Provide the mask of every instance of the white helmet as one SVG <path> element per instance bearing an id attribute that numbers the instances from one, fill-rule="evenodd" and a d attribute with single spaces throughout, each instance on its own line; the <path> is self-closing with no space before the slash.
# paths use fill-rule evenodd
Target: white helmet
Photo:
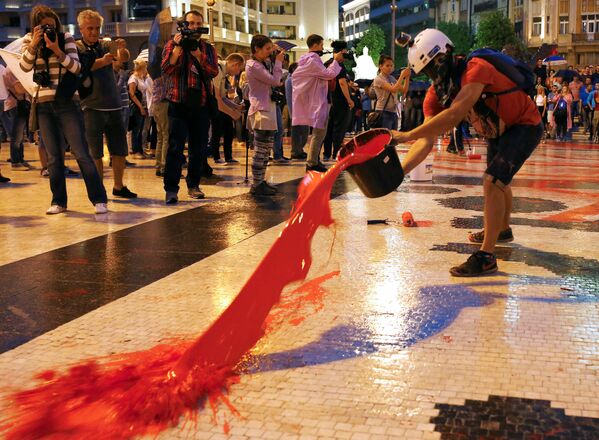
<path id="1" fill-rule="evenodd" d="M 453 48 L 454 46 L 450 39 L 442 32 L 436 29 L 425 29 L 415 37 L 408 51 L 408 60 L 409 66 L 416 74 L 420 73 L 425 66 L 439 53 L 447 53 L 447 44 Z"/>

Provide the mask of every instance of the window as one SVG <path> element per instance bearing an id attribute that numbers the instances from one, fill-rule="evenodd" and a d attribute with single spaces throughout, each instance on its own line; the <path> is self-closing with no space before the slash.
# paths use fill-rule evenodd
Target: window
<path id="1" fill-rule="evenodd" d="M 295 2 L 291 2 L 269 1 L 267 8 L 267 13 L 271 14 L 282 15 L 296 15 L 295 6 Z"/>
<path id="2" fill-rule="evenodd" d="M 250 9 L 257 10 L 257 0 L 249 0 L 248 2 L 248 6 Z"/>
<path id="3" fill-rule="evenodd" d="M 348 22 L 354 19 L 354 17 L 353 13 L 350 13 L 346 16 L 345 21 Z"/>
<path id="4" fill-rule="evenodd" d="M 257 24 L 255 21 L 251 21 L 250 19 L 249 24 L 249 34 L 254 35 L 258 33 L 258 29 Z"/>
<path id="5" fill-rule="evenodd" d="M 469 4 L 468 0 L 460 0 L 460 12 L 463 12 L 468 11 Z"/>
<path id="6" fill-rule="evenodd" d="M 570 4 L 569 0 L 559 0 L 559 14 L 562 15 L 569 15 L 570 11 L 569 12 L 570 7 Z"/>
<path id="7" fill-rule="evenodd" d="M 519 7 L 523 5 L 523 0 L 515 0 L 514 6 L 517 7 Z"/>
<path id="8" fill-rule="evenodd" d="M 17 16 L 10 16 L 9 19 L 9 27 L 20 27 L 21 19 L 20 21 L 20 16 L 16 15 Z M 61 18 L 61 23 L 66 23 L 66 21 L 62 21 L 62 19 Z"/>
<path id="9" fill-rule="evenodd" d="M 122 20 L 122 11 L 120 10 L 112 10 L 110 13 L 111 18 L 111 22 L 116 23 L 121 22 Z"/>
<path id="10" fill-rule="evenodd" d="M 568 34 L 569 32 L 569 20 L 568 16 L 560 16 L 559 20 L 560 26 L 559 33 L 562 34 Z"/>
<path id="11" fill-rule="evenodd" d="M 229 30 L 233 30 L 233 19 L 232 15 L 223 13 L 222 16 L 222 27 Z"/>
<path id="12" fill-rule="evenodd" d="M 268 27 L 268 36 L 272 38 L 287 39 L 296 39 L 296 26 L 275 25 L 271 24 Z"/>
<path id="13" fill-rule="evenodd" d="M 532 35 L 535 36 L 540 36 L 542 29 L 542 17 L 533 17 Z"/>
<path id="14" fill-rule="evenodd" d="M 582 33 L 595 33 L 597 30 L 596 21 L 599 17 L 595 15 L 591 14 L 592 15 L 583 15 L 582 18 Z"/>
<path id="15" fill-rule="evenodd" d="M 246 32 L 245 23 L 245 19 L 241 17 L 236 17 L 235 21 L 236 27 L 236 31 L 243 32 L 245 33 Z"/>

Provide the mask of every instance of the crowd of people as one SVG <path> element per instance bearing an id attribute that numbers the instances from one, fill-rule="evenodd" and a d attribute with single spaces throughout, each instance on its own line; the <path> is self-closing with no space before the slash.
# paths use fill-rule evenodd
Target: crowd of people
<path id="1" fill-rule="evenodd" d="M 189 197 L 199 199 L 206 197 L 200 186 L 201 178 L 212 176 L 213 170 L 207 159 L 211 157 L 215 163 L 237 164 L 232 147 L 235 134 L 251 149 L 252 195 L 274 195 L 277 189 L 264 179 L 267 164 L 285 164 L 293 160 L 306 161 L 306 170 L 326 171 L 325 162 L 335 159 L 347 132 L 354 133 L 370 128 L 368 114 L 381 113 L 377 126 L 395 129 L 402 112 L 398 92 L 406 93 L 409 81 L 409 68 L 398 81 L 390 73 L 395 69 L 391 58 L 383 55 L 379 61 L 380 75 L 363 91 L 343 65 L 348 51 L 345 42 L 336 42 L 331 60 L 323 64 L 324 39 L 316 34 L 307 38 L 309 52 L 290 66 L 285 52 L 264 35 L 254 35 L 249 54 L 232 53 L 222 60 L 211 44 L 200 37 L 205 18 L 197 11 L 191 10 L 182 17 L 187 33 L 179 32 L 161 49 L 162 55 L 157 74 L 149 75 L 147 59 L 131 59 L 125 40 L 100 37 L 103 17 L 94 10 L 81 11 L 77 19 L 81 37 L 77 42 L 68 32 L 63 32 L 58 15 L 48 6 L 36 5 L 31 12 L 31 32 L 22 39 L 20 68 L 25 72 L 33 71 L 36 88 L 33 94 L 28 92 L 9 69 L 2 66 L 5 87 L 9 93 L 5 100 L 1 122 L 11 146 L 11 169 L 27 171 L 33 168 L 24 157 L 24 136 L 38 145 L 42 176 L 49 177 L 52 199 L 46 214 L 57 214 L 67 210 L 65 175 L 79 174 L 65 166 L 65 151 L 69 151 L 76 159 L 90 199 L 97 213 L 107 212 L 107 197 L 103 181 L 104 145 L 108 151 L 113 172 L 113 197 L 136 198 L 124 181 L 126 167 L 136 165 L 126 159 L 129 154 L 136 160 L 155 159 L 156 175 L 163 178 L 166 204 L 177 203 L 182 170 L 186 167 L 186 184 Z M 291 136 L 291 152 L 287 156 L 283 150 L 284 134 Z"/>

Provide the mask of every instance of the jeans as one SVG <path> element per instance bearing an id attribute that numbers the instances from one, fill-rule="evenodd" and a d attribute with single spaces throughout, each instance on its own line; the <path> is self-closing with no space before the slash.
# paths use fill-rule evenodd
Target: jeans
<path id="1" fill-rule="evenodd" d="M 326 136 L 327 130 L 326 128 L 313 128 L 312 137 L 310 143 L 307 159 L 307 164 L 310 166 L 314 166 L 319 164 L 320 160 L 319 161 L 320 151 L 322 145 Z"/>
<path id="2" fill-rule="evenodd" d="M 48 167 L 52 200 L 51 204 L 67 207 L 66 183 L 64 174 L 63 135 L 76 159 L 85 183 L 89 200 L 94 204 L 108 202 L 105 189 L 96 167 L 90 155 L 85 137 L 83 115 L 78 103 L 71 101 L 62 105 L 55 102 L 46 102 L 37 104 L 38 120 L 41 138 L 43 138 L 48 157 Z"/>
<path id="3" fill-rule="evenodd" d="M 310 131 L 310 126 L 291 126 L 291 139 L 292 149 L 291 151 L 293 156 L 298 156 L 304 153 L 304 147 L 307 143 Z"/>
<path id="4" fill-rule="evenodd" d="M 283 130 L 282 113 L 281 108 L 277 103 L 276 107 L 277 121 L 277 130 L 274 135 L 273 156 L 274 159 L 280 159 L 284 156 L 283 149 Z"/>
<path id="5" fill-rule="evenodd" d="M 164 178 L 164 188 L 166 192 L 178 193 L 182 170 L 182 166 L 185 160 L 183 152 L 186 139 L 188 140 L 188 153 L 189 159 L 186 182 L 189 189 L 199 186 L 204 164 L 206 160 L 210 117 L 207 107 L 191 110 L 184 104 L 170 102 L 168 110 L 169 122 L 169 145 L 166 160 Z"/>
<path id="6" fill-rule="evenodd" d="M 145 139 L 143 139 L 144 126 L 146 117 L 142 115 L 137 111 L 130 114 L 130 118 L 132 126 L 132 132 L 131 136 L 132 142 L 132 153 L 143 153 L 143 146 L 145 142 Z"/>
<path id="7" fill-rule="evenodd" d="M 12 125 L 9 132 L 10 138 L 10 155 L 12 164 L 22 163 L 24 160 L 24 147 L 23 143 L 24 135 L 24 130 L 28 121 L 28 117 L 24 115 L 19 115 L 17 108 L 16 107 L 9 110 Z"/>
<path id="8" fill-rule="evenodd" d="M 223 138 L 223 148 L 225 160 L 230 162 L 232 159 L 232 145 L 234 134 L 233 120 L 228 114 L 219 111 L 214 118 L 212 126 L 212 134 L 210 144 L 214 160 L 220 160 L 220 139 Z"/>
<path id="9" fill-rule="evenodd" d="M 386 110 L 382 112 L 381 117 L 382 122 L 380 127 L 385 128 L 391 130 L 397 130 L 398 124 L 398 120 L 397 113 L 388 111 L 386 111 Z"/>

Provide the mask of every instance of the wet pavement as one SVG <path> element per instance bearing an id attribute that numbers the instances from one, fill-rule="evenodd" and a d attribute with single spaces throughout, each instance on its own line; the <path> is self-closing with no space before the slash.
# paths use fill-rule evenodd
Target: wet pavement
<path id="1" fill-rule="evenodd" d="M 331 204 L 335 225 L 318 231 L 312 244 L 314 262 L 307 280 L 325 276 L 319 304 L 299 304 L 300 319 L 285 319 L 260 341 L 241 367 L 241 382 L 231 388 L 229 397 L 239 416 L 225 408 L 201 410 L 197 423 L 178 426 L 160 434 L 159 438 L 239 439 L 336 438 L 359 439 L 595 439 L 599 438 L 599 233 L 599 148 L 595 145 L 545 143 L 540 146 L 514 180 L 513 243 L 498 246 L 498 274 L 467 280 L 450 277 L 449 268 L 462 262 L 477 247 L 467 242 L 466 235 L 482 226 L 482 175 L 485 160 L 470 160 L 437 150 L 434 155 L 434 179 L 428 182 L 405 181 L 396 192 L 379 199 L 365 199 L 346 174 L 337 181 Z M 66 215 L 44 216 L 49 200 L 48 182 L 33 171 L 16 173 L 1 167 L 14 183 L 0 186 L 0 263 L 0 315 L 0 393 L 33 385 L 35 373 L 89 359 L 149 348 L 174 338 L 192 339 L 203 331 L 229 304 L 281 230 L 292 205 L 304 163 L 269 166 L 268 177 L 281 188 L 274 199 L 250 197 L 243 182 L 244 166 L 214 166 L 220 178 L 202 186 L 209 199 L 198 202 L 185 199 L 176 207 L 165 207 L 160 180 L 155 177 L 151 161 L 140 161 L 138 167 L 127 170 L 127 185 L 141 195 L 139 201 L 111 201 L 109 215 L 93 216 L 81 179 L 68 179 L 69 211 Z M 421 226 L 408 229 L 400 225 L 402 212 L 410 211 Z M 301 283 L 286 287 L 283 299 L 291 299 Z M 389 224 L 367 225 L 368 219 L 389 219 Z M 482 144 L 473 142 L 477 153 L 484 152 Z M 34 156 L 34 149 L 26 149 L 26 159 Z M 284 267 L 273 267 L 273 278 Z M 108 188 L 112 181 L 108 171 L 105 178 Z"/>

